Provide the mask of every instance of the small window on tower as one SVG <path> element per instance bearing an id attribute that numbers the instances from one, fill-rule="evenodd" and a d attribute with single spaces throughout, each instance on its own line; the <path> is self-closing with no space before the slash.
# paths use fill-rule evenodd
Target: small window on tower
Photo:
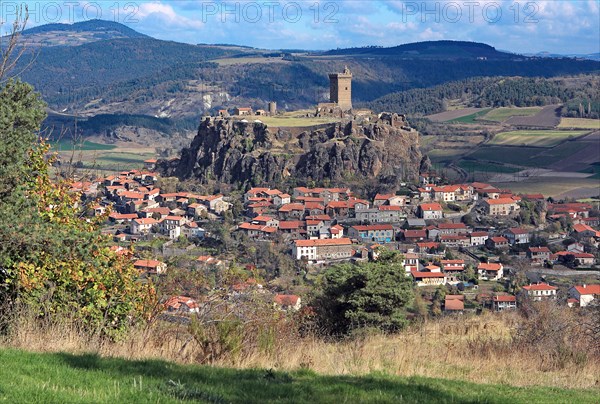
<path id="1" fill-rule="evenodd" d="M 348 87 L 346 87 L 345 90 L 348 90 Z"/>

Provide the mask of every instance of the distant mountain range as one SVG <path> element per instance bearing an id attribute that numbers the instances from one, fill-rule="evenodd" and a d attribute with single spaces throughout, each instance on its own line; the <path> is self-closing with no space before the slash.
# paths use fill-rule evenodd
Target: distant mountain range
<path id="1" fill-rule="evenodd" d="M 524 54 L 525 56 L 532 57 L 558 58 L 566 58 L 585 59 L 589 60 L 600 61 L 600 53 L 580 54 L 556 54 L 548 52 L 540 52 L 536 53 L 530 53 Z"/>
<path id="2" fill-rule="evenodd" d="M 328 98 L 328 73 L 341 70 L 347 64 L 353 73 L 353 98 L 357 104 L 365 103 L 394 92 L 437 85 L 452 81 L 482 76 L 535 76 L 548 77 L 596 72 L 600 70 L 599 61 L 518 55 L 500 51 L 486 44 L 456 41 L 432 41 L 388 47 L 371 47 L 340 49 L 321 52 L 293 50 L 276 51 L 229 45 L 188 44 L 158 40 L 139 33 L 121 24 L 107 21 L 93 20 L 74 24 L 50 24 L 26 30 L 23 39 L 37 47 L 35 62 L 21 75 L 23 79 L 33 84 L 54 111 L 89 116 L 101 114 L 134 114 L 161 117 L 197 117 L 221 108 L 245 105 L 265 109 L 267 101 L 276 100 L 280 109 L 308 108 Z M 21 62 L 23 67 L 32 60 L 25 58 Z"/>

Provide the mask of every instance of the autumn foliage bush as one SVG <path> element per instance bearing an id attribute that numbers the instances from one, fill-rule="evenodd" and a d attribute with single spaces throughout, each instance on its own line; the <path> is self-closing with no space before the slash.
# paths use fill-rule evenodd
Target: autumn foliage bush
<path id="1" fill-rule="evenodd" d="M 101 234 L 99 224 L 105 218 L 86 219 L 79 204 L 80 194 L 71 191 L 70 179 L 53 179 L 50 174 L 51 156 L 49 146 L 44 139 L 36 139 L 38 130 L 44 115 L 41 103 L 30 86 L 17 82 L 10 82 L 0 90 L 3 96 L 0 102 L 0 161 L 5 162 L 4 171 L 20 173 L 17 177 L 13 175 L 0 179 L 0 215 L 3 219 L 0 225 L 0 297 L 9 314 L 4 319 L 10 321 L 10 313 L 20 312 L 20 308 L 25 307 L 39 318 L 66 316 L 80 322 L 91 331 L 114 337 L 121 333 L 131 324 L 148 316 L 156 302 L 154 287 L 149 283 L 140 281 L 139 273 L 130 260 L 110 250 L 107 237 Z"/>

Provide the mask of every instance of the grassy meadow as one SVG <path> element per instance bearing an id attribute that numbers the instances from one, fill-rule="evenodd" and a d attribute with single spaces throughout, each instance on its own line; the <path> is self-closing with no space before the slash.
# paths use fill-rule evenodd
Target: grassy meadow
<path id="1" fill-rule="evenodd" d="M 113 150 L 118 147 L 114 145 L 101 144 L 89 141 L 78 142 L 74 143 L 73 141 L 66 139 L 59 140 L 61 141 L 50 142 L 52 149 L 59 152 L 84 151 L 106 151 Z"/>
<path id="2" fill-rule="evenodd" d="M 484 117 L 487 113 L 491 111 L 491 109 L 487 108 L 489 109 L 482 109 L 482 110 L 472 114 L 465 116 L 449 120 L 448 123 L 453 123 L 472 124 L 479 123 L 476 121 L 480 118 Z"/>
<path id="3" fill-rule="evenodd" d="M 540 107 L 527 107 L 523 108 L 509 107 L 502 107 L 493 109 L 483 116 L 482 118 L 486 120 L 499 122 L 503 122 L 515 116 L 532 116 L 536 114 L 543 109 Z"/>
<path id="4" fill-rule="evenodd" d="M 240 370 L 205 366 L 184 366 L 157 360 L 131 361 L 88 354 L 77 355 L 64 353 L 41 354 L 3 348 L 0 352 L 0 361 L 12 364 L 1 368 L 0 394 L 6 402 L 106 403 L 113 402 L 145 403 L 150 402 L 172 403 L 189 402 L 218 403 L 269 403 L 282 402 L 305 403 L 359 402 L 364 403 L 388 403 L 411 402 L 428 403 L 475 402 L 498 403 L 509 401 L 513 403 L 552 402 L 595 403 L 598 391 L 581 389 L 565 389 L 553 387 L 532 387 L 520 388 L 503 385 L 487 385 L 464 382 L 456 382 L 440 378 L 410 377 L 396 377 L 380 373 L 359 376 L 347 375 L 331 376 L 321 375 L 309 370 L 286 372 L 263 369 Z"/>
<path id="5" fill-rule="evenodd" d="M 589 129 L 600 130 L 600 120 L 595 119 L 575 118 L 562 118 L 558 128 L 566 128 L 585 129 Z"/>

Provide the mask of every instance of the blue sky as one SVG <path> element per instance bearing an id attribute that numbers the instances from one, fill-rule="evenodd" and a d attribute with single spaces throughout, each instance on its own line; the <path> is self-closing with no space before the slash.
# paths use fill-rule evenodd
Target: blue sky
<path id="1" fill-rule="evenodd" d="M 417 41 L 446 39 L 485 42 L 499 49 L 523 53 L 545 51 L 556 53 L 600 53 L 600 0 L 561 1 L 469 0 L 452 1 L 350 0 L 255 0 L 214 1 L 210 0 L 140 1 L 78 1 L 74 0 L 54 1 L 20 1 L 0 0 L 0 19 L 10 21 L 17 4 L 29 4 L 31 14 L 29 26 L 52 22 L 74 22 L 98 17 L 123 23 L 138 31 L 160 39 L 191 43 L 228 43 L 275 49 L 287 48 L 320 49 L 373 45 L 388 46 Z"/>

